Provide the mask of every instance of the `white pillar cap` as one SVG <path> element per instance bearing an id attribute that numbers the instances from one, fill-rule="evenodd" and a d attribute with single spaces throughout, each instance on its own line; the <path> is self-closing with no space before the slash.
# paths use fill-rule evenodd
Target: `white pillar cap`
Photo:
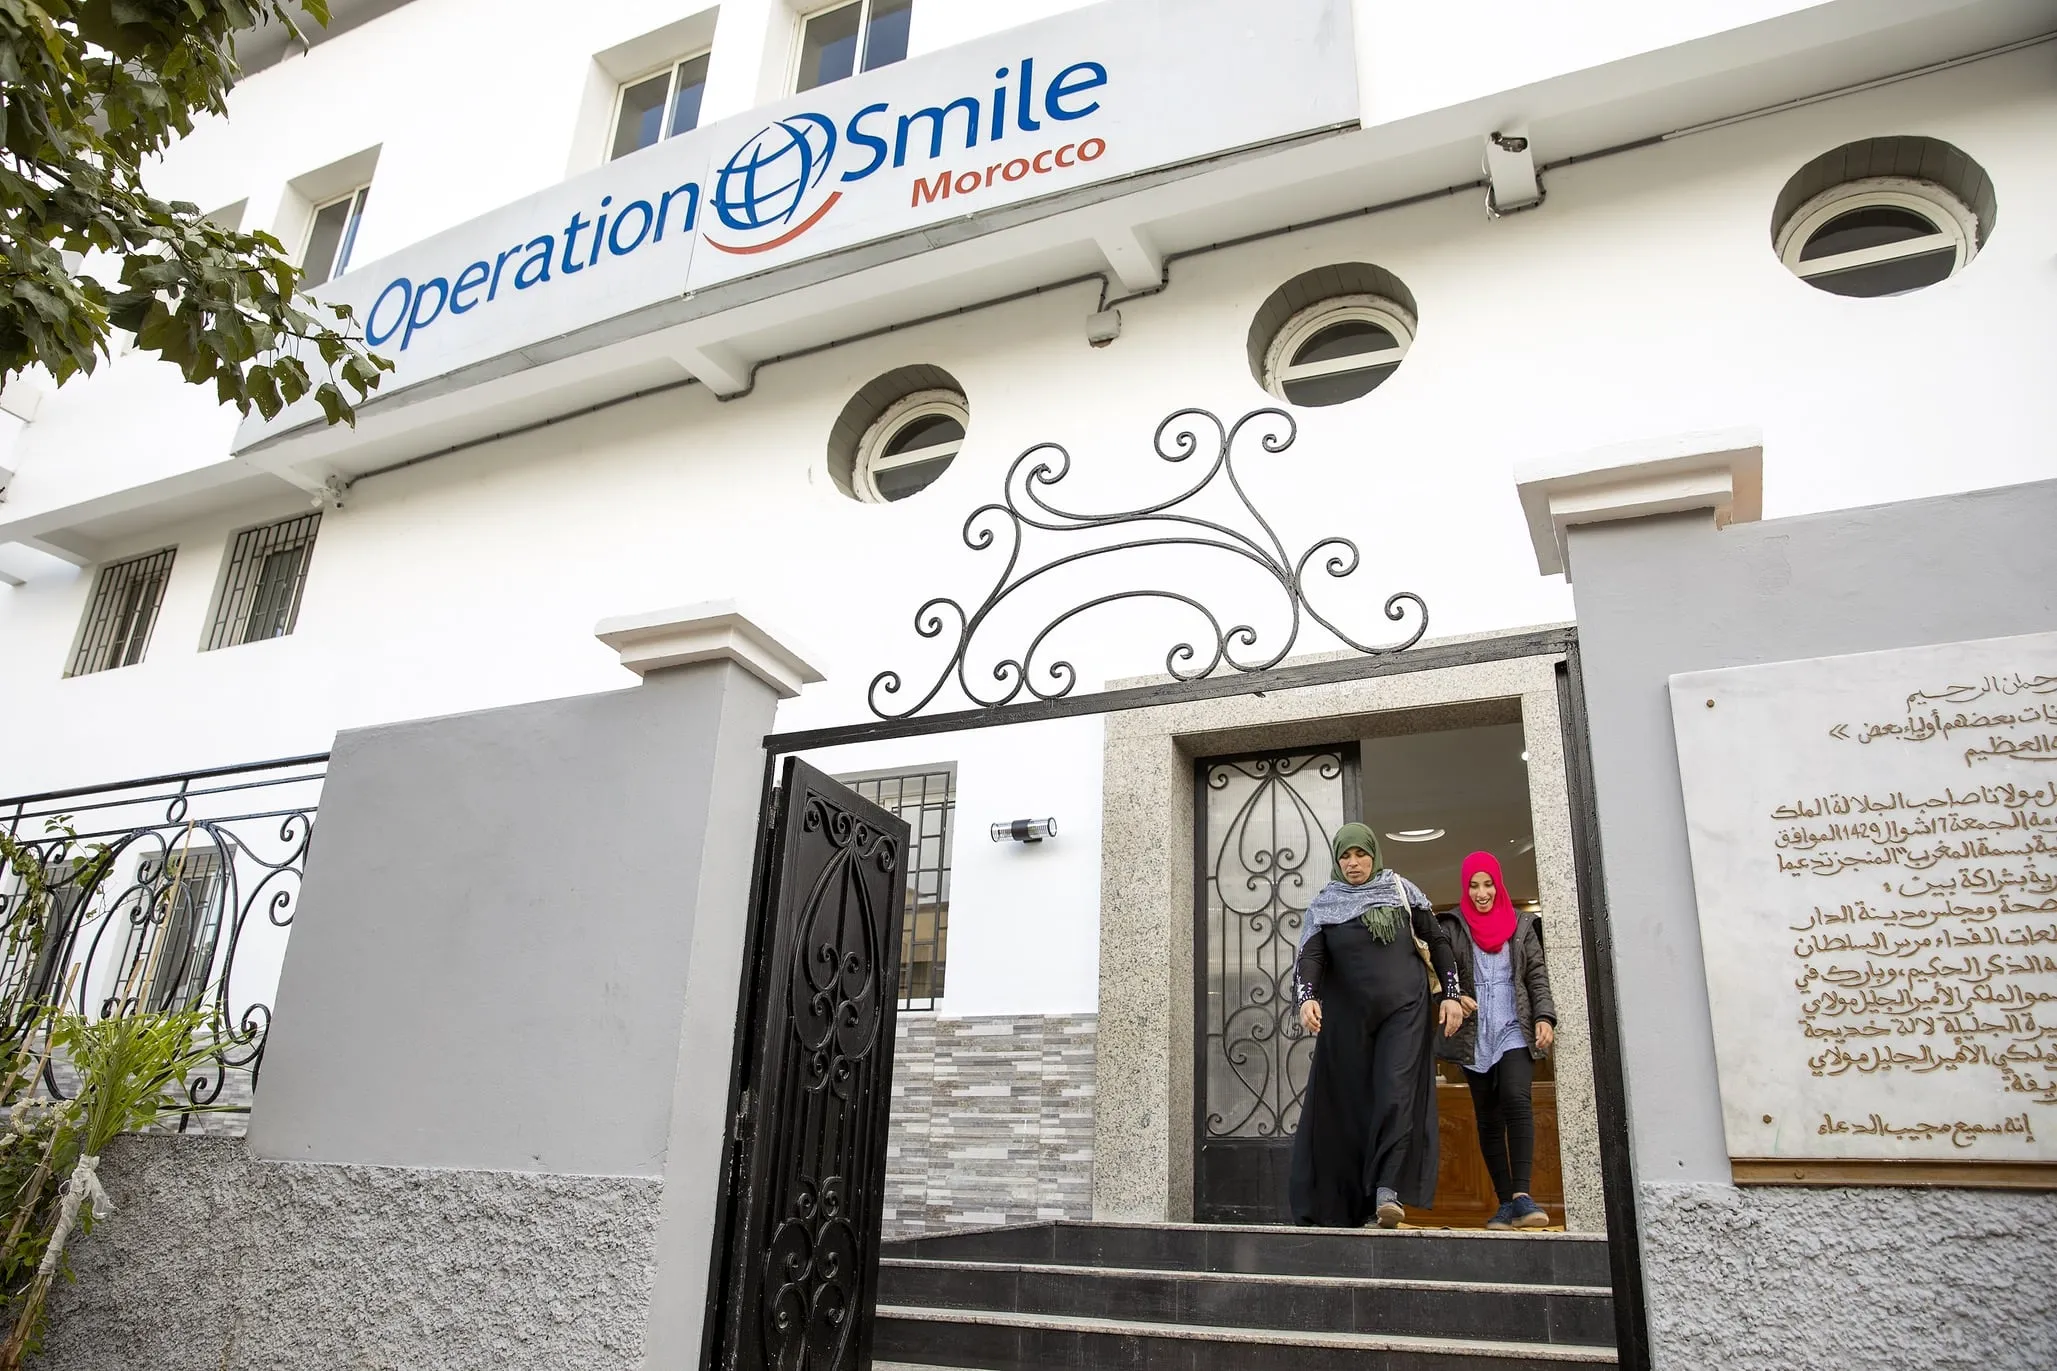
<path id="1" fill-rule="evenodd" d="M 783 699 L 798 695 L 802 686 L 826 679 L 789 637 L 775 636 L 734 601 L 707 602 L 605 619 L 596 624 L 595 636 L 619 652 L 622 665 L 641 676 L 653 671 L 710 661 L 733 661 L 764 681 Z"/>
<path id="2" fill-rule="evenodd" d="M 1563 573 L 1569 581 L 1567 533 L 1574 526 L 1705 509 L 1711 512 L 1718 527 L 1762 517 L 1762 435 L 1756 429 L 1729 429 L 1639 441 L 1521 463 L 1515 469 L 1517 486 L 1541 574 Z"/>

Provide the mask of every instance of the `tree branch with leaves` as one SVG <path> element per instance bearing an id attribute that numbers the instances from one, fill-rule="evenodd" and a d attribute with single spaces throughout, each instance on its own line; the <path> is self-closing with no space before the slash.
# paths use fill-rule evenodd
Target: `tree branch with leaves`
<path id="1" fill-rule="evenodd" d="M 61 384 L 111 356 L 113 329 L 134 334 L 137 347 L 179 367 L 189 384 L 212 384 L 220 402 L 270 417 L 311 391 L 330 423 L 347 422 L 393 364 L 367 351 L 348 306 L 319 302 L 299 293 L 300 270 L 270 233 L 241 233 L 213 223 L 192 202 L 159 200 L 143 187 L 143 169 L 204 115 L 226 115 L 226 96 L 241 74 L 234 57 L 235 35 L 267 22 L 301 35 L 295 10 L 326 26 L 329 0 L 0 0 L 0 347 L 0 383 L 39 363 Z"/>

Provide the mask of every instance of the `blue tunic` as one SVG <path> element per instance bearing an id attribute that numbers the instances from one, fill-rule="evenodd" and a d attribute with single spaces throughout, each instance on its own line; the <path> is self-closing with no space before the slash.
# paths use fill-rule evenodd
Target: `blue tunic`
<path id="1" fill-rule="evenodd" d="M 1504 944 L 1497 952 L 1488 953 L 1474 945 L 1474 990 L 1478 1007 L 1478 1029 L 1475 1053 L 1467 1069 L 1478 1074 L 1489 1072 L 1508 1051 L 1527 1050 L 1527 1040 L 1517 1016 L 1510 947 Z"/>

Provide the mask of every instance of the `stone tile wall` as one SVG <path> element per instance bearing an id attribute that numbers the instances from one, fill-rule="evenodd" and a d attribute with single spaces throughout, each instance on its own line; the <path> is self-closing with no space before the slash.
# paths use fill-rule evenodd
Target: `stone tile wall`
<path id="1" fill-rule="evenodd" d="M 887 1238 L 961 1227 L 1092 1217 L 1092 1197 L 1096 1015 L 951 1018 L 903 1012 L 898 1021 L 884 1229 Z"/>

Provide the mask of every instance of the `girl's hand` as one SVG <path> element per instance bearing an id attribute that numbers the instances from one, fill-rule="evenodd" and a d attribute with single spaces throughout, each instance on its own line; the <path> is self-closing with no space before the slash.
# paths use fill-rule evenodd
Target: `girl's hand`
<path id="1" fill-rule="evenodd" d="M 1474 1015 L 1477 1010 L 1477 1002 L 1472 996 L 1460 996 L 1459 1003 L 1461 1004 L 1464 1015 L 1468 1018 Z"/>
<path id="2" fill-rule="evenodd" d="M 1553 1025 L 1548 1020 L 1539 1020 L 1535 1027 L 1535 1040 L 1537 1048 L 1543 1051 L 1549 1051 L 1553 1048 L 1555 1034 Z"/>
<path id="3" fill-rule="evenodd" d="M 1300 1005 L 1300 1020 L 1306 1032 L 1311 1035 L 1318 1035 L 1321 1028 L 1321 1008 L 1318 1001 L 1309 1000 Z"/>
<path id="4" fill-rule="evenodd" d="M 1455 1036 L 1462 1026 L 1465 1016 L 1463 1008 L 1457 1000 L 1443 999 L 1440 1008 L 1440 1017 L 1443 1028 L 1443 1033 L 1446 1038 Z"/>

